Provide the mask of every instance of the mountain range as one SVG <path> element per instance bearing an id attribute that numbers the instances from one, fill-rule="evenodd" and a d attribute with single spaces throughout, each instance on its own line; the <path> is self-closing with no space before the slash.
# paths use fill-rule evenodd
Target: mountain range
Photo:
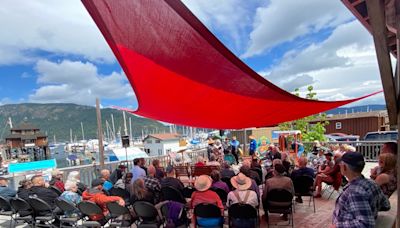
<path id="1" fill-rule="evenodd" d="M 7 123 L 10 116 L 14 128 L 24 121 L 41 129 L 40 131 L 47 134 L 51 143 L 55 135 L 57 142 L 70 141 L 70 129 L 72 129 L 73 137 L 78 140 L 82 140 L 81 122 L 83 125 L 85 139 L 90 139 L 97 138 L 97 124 L 96 111 L 95 107 L 72 104 L 46 104 L 24 103 L 20 104 L 9 104 L 0 106 L 0 140 L 10 133 L 10 129 Z M 132 128 L 132 134 L 135 138 L 141 136 L 143 130 L 148 133 L 169 131 L 169 127 L 157 121 L 141 117 L 127 113 L 126 117 L 127 121 L 128 135 L 129 133 L 129 118 L 131 118 Z M 115 131 L 124 134 L 123 116 L 122 111 L 108 108 L 101 109 L 102 121 L 102 126 L 105 133 L 106 131 L 106 120 L 112 127 L 111 114 L 113 114 Z"/>

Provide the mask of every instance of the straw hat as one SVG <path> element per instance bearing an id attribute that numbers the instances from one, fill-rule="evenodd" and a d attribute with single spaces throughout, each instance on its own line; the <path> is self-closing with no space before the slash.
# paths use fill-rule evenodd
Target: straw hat
<path id="1" fill-rule="evenodd" d="M 214 140 L 213 139 L 209 139 L 208 142 L 208 144 L 214 144 Z"/>
<path id="2" fill-rule="evenodd" d="M 197 178 L 196 179 L 194 185 L 196 189 L 196 190 L 201 191 L 205 191 L 209 189 L 211 187 L 212 183 L 211 177 L 207 175 L 201 175 Z"/>
<path id="3" fill-rule="evenodd" d="M 231 178 L 231 180 L 230 180 L 233 187 L 241 191 L 249 189 L 252 183 L 251 182 L 250 178 L 246 176 L 242 173 L 239 173 L 238 175 Z"/>

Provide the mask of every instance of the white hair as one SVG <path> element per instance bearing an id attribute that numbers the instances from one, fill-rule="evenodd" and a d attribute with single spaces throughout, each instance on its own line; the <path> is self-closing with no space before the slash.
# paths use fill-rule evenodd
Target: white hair
<path id="1" fill-rule="evenodd" d="M 64 186 L 64 187 L 66 191 L 70 191 L 73 187 L 77 187 L 77 183 L 75 181 L 67 180 Z"/>
<path id="2" fill-rule="evenodd" d="M 79 178 L 77 177 L 80 175 L 79 171 L 73 171 L 69 173 L 68 176 L 67 181 L 80 182 Z"/>

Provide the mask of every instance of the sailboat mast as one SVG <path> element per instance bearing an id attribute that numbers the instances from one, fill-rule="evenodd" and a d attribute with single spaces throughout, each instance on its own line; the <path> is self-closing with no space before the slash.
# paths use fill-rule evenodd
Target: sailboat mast
<path id="1" fill-rule="evenodd" d="M 13 127 L 12 121 L 10 116 L 9 118 L 9 125 L 11 130 Z"/>
<path id="2" fill-rule="evenodd" d="M 113 114 L 111 114 L 112 126 L 113 140 L 117 139 L 116 138 L 115 133 L 115 128 Z"/>
<path id="3" fill-rule="evenodd" d="M 127 129 L 126 116 L 125 111 L 123 111 L 123 115 L 124 127 L 124 135 L 127 135 L 128 134 Z"/>
<path id="4" fill-rule="evenodd" d="M 81 122 L 82 138 L 82 140 L 85 140 L 84 132 L 83 123 Z"/>
<path id="5" fill-rule="evenodd" d="M 70 127 L 70 142 L 73 143 L 72 129 Z"/>
<path id="6" fill-rule="evenodd" d="M 132 139 L 133 136 L 132 135 L 132 124 L 131 117 L 129 117 L 129 134 L 131 141 Z"/>
<path id="7" fill-rule="evenodd" d="M 106 122 L 106 135 L 109 143 L 111 141 L 110 138 L 109 125 L 107 119 Z"/>

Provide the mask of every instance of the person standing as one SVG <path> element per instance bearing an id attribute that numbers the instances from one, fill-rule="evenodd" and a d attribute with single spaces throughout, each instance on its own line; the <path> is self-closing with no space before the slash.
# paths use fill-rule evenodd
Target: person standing
<path id="1" fill-rule="evenodd" d="M 257 142 L 254 137 L 255 136 L 251 135 L 249 137 L 250 141 L 249 148 L 249 155 L 252 156 L 255 154 L 257 147 Z"/>
<path id="2" fill-rule="evenodd" d="M 230 142 L 231 148 L 231 152 L 234 157 L 235 157 L 237 165 L 239 162 L 238 150 L 240 143 L 237 139 L 236 136 L 233 136 L 231 141 Z"/>
<path id="3" fill-rule="evenodd" d="M 131 171 L 131 172 L 133 175 L 132 180 L 131 178 L 131 183 L 133 183 L 136 179 L 140 178 L 144 178 L 146 175 L 146 174 L 145 170 L 140 167 L 140 160 L 141 159 L 137 158 L 133 160 L 134 165 Z"/>
<path id="4" fill-rule="evenodd" d="M 331 228 L 363 227 L 375 227 L 375 220 L 377 217 L 379 211 L 385 211 L 390 209 L 390 204 L 387 198 L 383 193 L 379 186 L 371 180 L 366 178 L 361 174 L 365 164 L 363 154 L 356 152 L 351 153 L 345 153 L 342 157 L 340 164 L 341 173 L 348 179 L 349 183 L 344 188 L 342 192 L 336 201 L 335 209 L 334 210 Z"/>

